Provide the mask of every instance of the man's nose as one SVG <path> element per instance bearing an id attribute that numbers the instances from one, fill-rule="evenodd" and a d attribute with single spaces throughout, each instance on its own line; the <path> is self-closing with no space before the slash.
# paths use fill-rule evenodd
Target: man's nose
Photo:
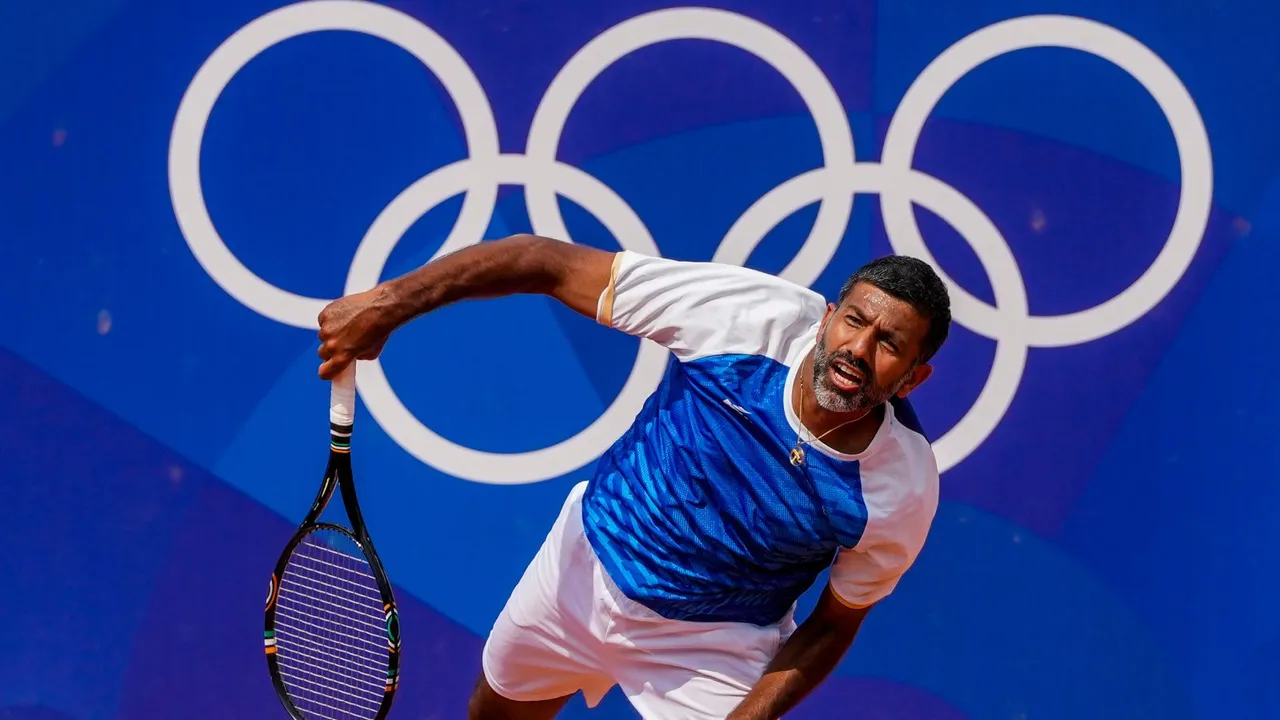
<path id="1" fill-rule="evenodd" d="M 870 364 L 870 360 L 873 355 L 876 344 L 876 330 L 870 326 L 858 329 L 842 347 L 856 357 Z"/>

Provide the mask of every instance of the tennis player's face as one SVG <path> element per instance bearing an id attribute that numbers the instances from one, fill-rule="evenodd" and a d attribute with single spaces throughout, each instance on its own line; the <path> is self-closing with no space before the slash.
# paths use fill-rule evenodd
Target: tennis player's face
<path id="1" fill-rule="evenodd" d="M 931 371 L 929 366 L 915 362 L 928 329 L 928 321 L 910 305 L 867 283 L 860 283 L 853 288 L 840 307 L 829 305 L 814 351 L 813 384 L 816 398 L 820 406 L 831 412 L 853 412 L 882 403 L 895 394 L 904 396 L 927 378 Z"/>

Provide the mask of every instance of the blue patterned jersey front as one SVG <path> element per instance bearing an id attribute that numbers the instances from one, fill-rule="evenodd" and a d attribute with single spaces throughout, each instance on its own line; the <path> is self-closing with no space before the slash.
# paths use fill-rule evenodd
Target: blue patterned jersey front
<path id="1" fill-rule="evenodd" d="M 811 349 L 827 303 L 816 293 L 767 274 L 725 264 L 680 262 L 623 251 L 616 256 L 611 282 L 599 302 L 598 321 L 667 347 L 676 358 L 626 433 L 603 455 L 583 499 L 584 531 L 607 573 L 625 595 L 667 618 L 695 621 L 735 621 L 763 625 L 780 622 L 822 571 L 831 565 L 831 584 L 838 598 L 853 606 L 866 606 L 888 594 L 918 553 L 936 509 L 938 475 L 932 451 L 906 401 L 889 403 L 877 435 L 864 452 L 846 456 L 816 441 L 807 445 L 807 461 L 797 468 L 788 461 L 800 427 L 790 401 L 797 368 Z"/>

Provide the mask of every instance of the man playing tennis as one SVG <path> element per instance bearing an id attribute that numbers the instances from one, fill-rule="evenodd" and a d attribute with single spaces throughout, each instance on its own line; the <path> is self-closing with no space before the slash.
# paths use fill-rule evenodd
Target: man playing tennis
<path id="1" fill-rule="evenodd" d="M 890 593 L 922 548 L 937 507 L 939 477 L 934 455 L 905 397 L 931 375 L 930 360 L 949 334 L 948 292 L 929 265 L 895 255 L 870 262 L 851 276 L 834 305 L 807 289 L 764 273 L 726 264 L 675 261 L 627 252 L 611 253 L 536 236 L 522 235 L 468 247 L 368 291 L 334 301 L 320 313 L 320 377 L 330 379 L 350 361 L 377 357 L 391 331 L 425 313 L 457 301 L 522 293 L 543 293 L 601 324 L 662 344 L 678 359 L 622 437 L 602 456 L 592 479 L 573 487 L 544 543 L 510 596 L 484 646 L 482 673 L 469 705 L 472 720 L 542 720 L 554 717 L 572 694 L 581 691 L 592 708 L 616 684 L 644 718 L 655 720 L 717 719 L 764 720 L 780 717 L 823 681 L 849 648 L 870 607 Z M 815 609 L 797 628 L 794 603 L 829 566 L 831 578 Z"/>

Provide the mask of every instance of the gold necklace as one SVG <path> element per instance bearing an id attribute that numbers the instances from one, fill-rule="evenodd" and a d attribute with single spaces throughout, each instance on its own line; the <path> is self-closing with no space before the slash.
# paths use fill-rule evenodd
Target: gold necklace
<path id="1" fill-rule="evenodd" d="M 797 435 L 797 442 L 789 454 L 791 464 L 798 467 L 805 462 L 806 454 L 802 446 L 820 441 L 824 437 L 844 426 L 862 419 L 866 417 L 867 413 L 863 415 L 840 424 L 828 430 L 821 435 L 808 440 L 801 441 L 799 433 Z M 803 414 L 805 394 L 804 389 L 804 380 L 802 376 L 797 378 L 800 385 L 800 395 L 799 422 L 801 429 L 807 431 L 804 421 Z"/>

